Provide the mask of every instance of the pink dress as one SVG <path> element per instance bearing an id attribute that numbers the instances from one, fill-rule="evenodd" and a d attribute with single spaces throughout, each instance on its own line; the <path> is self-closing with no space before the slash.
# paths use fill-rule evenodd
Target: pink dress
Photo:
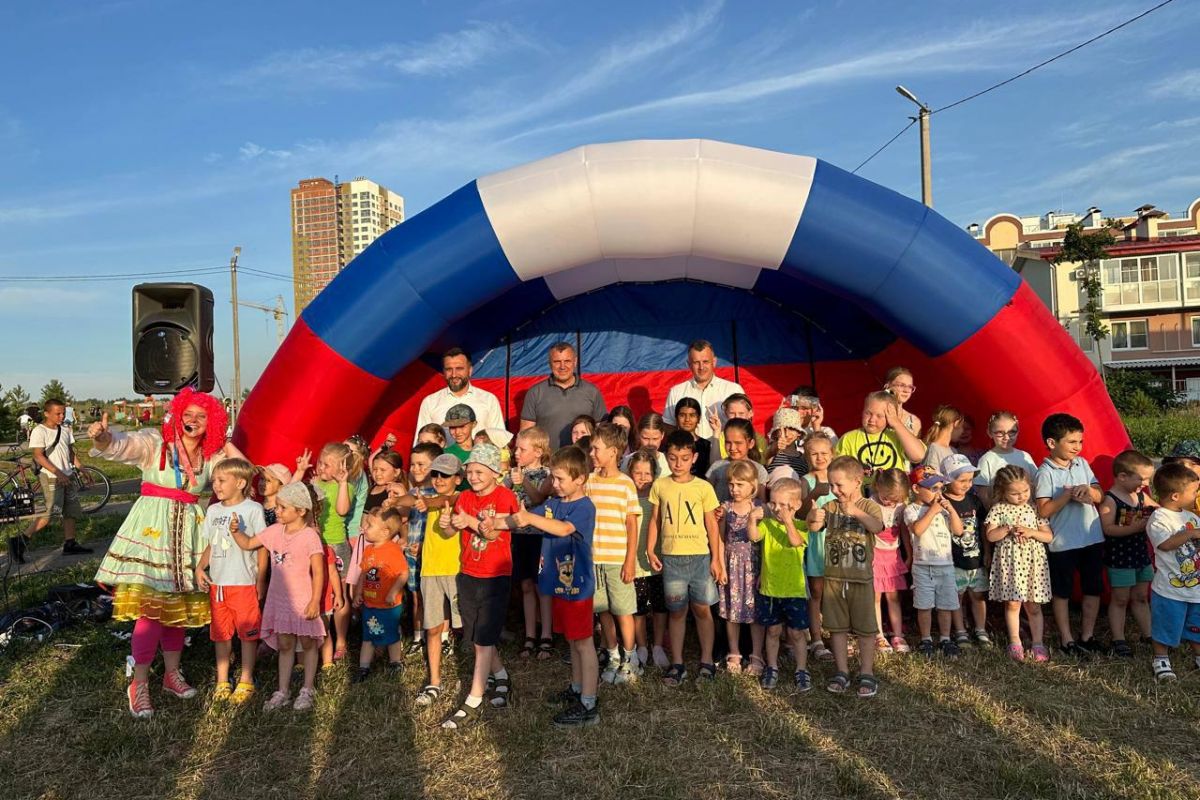
<path id="1" fill-rule="evenodd" d="M 270 554 L 271 576 L 263 612 L 261 632 L 262 638 L 271 648 L 278 649 L 278 634 L 288 634 L 322 639 L 325 635 L 324 625 L 319 615 L 314 619 L 305 619 L 304 611 L 312 598 L 312 583 L 310 568 L 311 555 L 322 555 L 322 569 L 325 569 L 322 542 L 316 531 L 307 527 L 291 534 L 286 532 L 281 522 L 266 528 L 257 537 Z"/>
<path id="2" fill-rule="evenodd" d="M 884 528 L 877 534 L 874 555 L 874 591 L 879 592 L 902 591 L 908 588 L 906 576 L 908 568 L 900 550 L 900 538 L 896 520 L 900 506 L 880 506 L 880 509 L 883 515 Z"/>

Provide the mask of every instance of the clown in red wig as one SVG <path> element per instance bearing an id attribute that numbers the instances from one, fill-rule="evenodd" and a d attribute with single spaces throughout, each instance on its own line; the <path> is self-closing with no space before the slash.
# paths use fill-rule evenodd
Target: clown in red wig
<path id="1" fill-rule="evenodd" d="M 88 429 L 93 442 L 92 455 L 140 467 L 142 474 L 141 494 L 116 535 L 97 572 L 96 581 L 114 587 L 114 619 L 135 621 L 133 640 L 134 678 L 128 689 L 129 710 L 138 719 L 153 715 L 148 686 L 149 668 L 160 646 L 165 664 L 163 690 L 180 698 L 191 698 L 196 692 L 184 679 L 179 667 L 185 627 L 199 627 L 210 622 L 209 594 L 196 588 L 194 574 L 204 543 L 199 540 L 198 527 L 204 516 L 196 501 L 206 494 L 212 466 L 223 458 L 244 456 L 226 440 L 227 414 L 221 402 L 210 395 L 185 388 L 172 400 L 161 430 L 109 431 L 107 415 Z"/>

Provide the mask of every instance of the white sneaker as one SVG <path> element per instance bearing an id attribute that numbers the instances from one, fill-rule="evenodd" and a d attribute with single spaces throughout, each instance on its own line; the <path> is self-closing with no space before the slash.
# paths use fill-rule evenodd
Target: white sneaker
<path id="1" fill-rule="evenodd" d="M 660 669 L 665 670 L 670 667 L 670 660 L 664 649 L 660 646 L 656 645 L 653 649 L 652 657 L 654 665 Z"/>
<path id="2" fill-rule="evenodd" d="M 294 711 L 308 711 L 313 707 L 315 694 L 314 690 L 306 688 L 302 688 L 298 694 L 293 706 Z"/>
<path id="3" fill-rule="evenodd" d="M 610 661 L 609 665 L 604 669 L 600 676 L 601 682 L 609 684 L 615 684 L 617 675 L 619 670 L 619 666 L 614 664 Z"/>
<path id="4" fill-rule="evenodd" d="M 618 685 L 636 682 L 641 672 L 641 668 L 639 664 L 626 662 L 621 664 L 617 671 L 613 683 Z"/>
<path id="5" fill-rule="evenodd" d="M 263 707 L 265 711 L 275 711 L 283 708 L 288 705 L 290 698 L 288 693 L 276 690 L 265 703 Z"/>

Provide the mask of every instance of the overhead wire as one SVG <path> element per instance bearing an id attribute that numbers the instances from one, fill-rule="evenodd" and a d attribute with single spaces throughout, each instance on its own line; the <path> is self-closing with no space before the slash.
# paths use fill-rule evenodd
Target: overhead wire
<path id="1" fill-rule="evenodd" d="M 1018 80 L 1034 72 L 1108 36 L 1136 22 L 1170 4 L 1176 0 L 1163 0 L 1156 5 L 1108 29 L 1021 72 L 953 102 L 930 111 L 931 116 L 959 106 Z M 851 172 L 855 174 L 885 150 L 911 128 L 917 120 L 913 120 L 869 156 Z"/>

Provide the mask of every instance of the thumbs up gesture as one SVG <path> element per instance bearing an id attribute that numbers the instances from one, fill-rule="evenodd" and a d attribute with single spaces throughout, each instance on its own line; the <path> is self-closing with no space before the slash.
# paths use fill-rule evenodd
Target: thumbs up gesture
<path id="1" fill-rule="evenodd" d="M 108 413 L 104 411 L 100 421 L 92 423 L 88 429 L 88 435 L 93 441 L 93 446 L 99 449 L 104 449 L 111 441 L 111 435 L 108 424 Z"/>

